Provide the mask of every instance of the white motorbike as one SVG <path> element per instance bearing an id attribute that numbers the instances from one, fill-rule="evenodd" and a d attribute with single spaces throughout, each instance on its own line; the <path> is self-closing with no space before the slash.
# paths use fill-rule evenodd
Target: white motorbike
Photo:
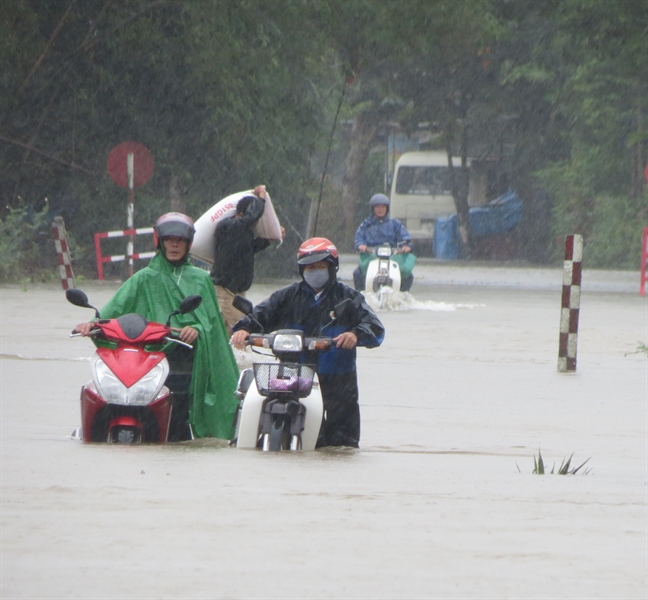
<path id="1" fill-rule="evenodd" d="M 246 343 L 253 348 L 264 348 L 270 351 L 276 362 L 255 363 L 252 369 L 245 369 L 240 376 L 236 392 L 240 400 L 236 420 L 236 435 L 231 444 L 237 448 L 258 448 L 264 451 L 306 451 L 315 449 L 322 421 L 323 403 L 315 366 L 298 363 L 301 353 L 305 351 L 327 351 L 334 345 L 331 337 L 305 337 L 300 330 L 279 330 L 268 334 L 250 334 Z M 246 315 L 252 314 L 252 302 L 237 295 L 232 304 Z M 352 306 L 352 301 L 347 299 L 335 307 L 333 320 L 322 329 L 341 318 L 346 306 Z"/>
<path id="2" fill-rule="evenodd" d="M 388 244 L 383 245 L 367 249 L 368 252 L 372 252 L 375 256 L 368 265 L 365 280 L 365 290 L 379 293 L 382 287 L 386 286 L 398 292 L 401 287 L 401 275 L 400 268 L 397 262 L 390 257 L 398 253 L 398 249 L 392 247 Z"/>

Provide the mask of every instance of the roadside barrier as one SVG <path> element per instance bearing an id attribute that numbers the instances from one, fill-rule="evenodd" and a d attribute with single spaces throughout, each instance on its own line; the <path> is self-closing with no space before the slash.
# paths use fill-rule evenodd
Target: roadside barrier
<path id="1" fill-rule="evenodd" d="M 646 292 L 646 283 L 648 280 L 647 272 L 648 270 L 648 227 L 643 229 L 642 242 L 642 254 L 640 272 L 641 270 L 640 291 L 640 295 L 644 296 Z"/>
<path id="2" fill-rule="evenodd" d="M 581 285 L 583 240 L 581 235 L 572 234 L 565 237 L 565 254 L 563 278 L 561 311 L 558 368 L 559 372 L 576 372 L 577 342 Z"/>
<path id="3" fill-rule="evenodd" d="M 99 280 L 104 280 L 103 264 L 109 262 L 116 262 L 133 259 L 133 260 L 148 259 L 155 257 L 155 251 L 136 254 L 132 254 L 132 256 L 122 255 L 102 256 L 101 249 L 101 239 L 110 238 L 149 234 L 154 234 L 154 228 L 150 227 L 148 228 L 130 229 L 118 231 L 95 233 L 94 237 L 98 277 Z M 129 244 L 129 249 L 132 247 Z"/>
<path id="4" fill-rule="evenodd" d="M 57 255 L 62 286 L 64 290 L 70 289 L 75 287 L 75 281 L 70 258 L 69 245 L 64 220 L 62 217 L 58 216 L 53 219 L 52 227 Z"/>

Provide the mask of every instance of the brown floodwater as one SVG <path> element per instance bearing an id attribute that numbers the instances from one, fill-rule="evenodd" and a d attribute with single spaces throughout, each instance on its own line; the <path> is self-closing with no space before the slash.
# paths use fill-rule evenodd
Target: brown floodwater
<path id="1" fill-rule="evenodd" d="M 67 303 L 59 287 L 1 288 L 1 598 L 646 598 L 647 518 L 646 508 L 648 356 L 633 351 L 648 338 L 648 302 L 636 293 L 582 293 L 577 374 L 557 373 L 560 292 L 552 289 L 429 284 L 421 280 L 401 309 L 379 312 L 388 332 L 382 348 L 358 351 L 362 420 L 361 448 L 278 455 L 233 449 L 215 439 L 173 445 L 133 447 L 83 444 L 67 437 L 79 423 L 79 388 L 89 379 L 90 341 L 68 337 L 71 328 L 92 314 Z M 591 459 L 578 475 L 532 474 L 539 448 L 549 469 L 574 453 L 573 465 Z M 84 285 L 92 303 L 101 306 L 117 288 L 113 283 Z M 256 285 L 249 296 L 256 302 L 275 289 L 270 285 Z"/>

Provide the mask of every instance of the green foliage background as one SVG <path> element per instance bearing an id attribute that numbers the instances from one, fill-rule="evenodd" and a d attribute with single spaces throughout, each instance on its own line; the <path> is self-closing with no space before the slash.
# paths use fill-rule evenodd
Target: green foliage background
<path id="1" fill-rule="evenodd" d="M 645 3 L 632 0 L 461 0 L 111 0 L 14 0 L 0 4 L 0 259 L 0 281 L 55 277 L 56 262 L 48 224 L 57 213 L 63 216 L 74 241 L 75 272 L 95 276 L 93 233 L 124 227 L 127 192 L 114 184 L 105 171 L 108 152 L 120 142 L 133 139 L 148 146 L 155 159 L 152 181 L 136 190 L 136 226 L 150 226 L 158 215 L 173 208 L 197 217 L 224 195 L 266 183 L 289 235 L 282 247 L 259 255 L 260 276 L 294 276 L 294 250 L 308 231 L 308 211 L 320 200 L 320 179 L 331 141 L 329 169 L 322 190 L 317 235 L 330 235 L 343 250 L 349 250 L 351 233 L 366 214 L 369 195 L 384 189 L 384 133 L 394 127 L 411 133 L 424 121 L 435 133 L 438 147 L 489 159 L 497 166 L 500 185 L 492 194 L 513 187 L 526 204 L 520 258 L 539 263 L 559 261 L 565 233 L 584 234 L 586 267 L 638 269 L 641 231 L 648 223 L 644 170 L 647 161 L 646 102 L 648 95 L 648 13 Z"/>

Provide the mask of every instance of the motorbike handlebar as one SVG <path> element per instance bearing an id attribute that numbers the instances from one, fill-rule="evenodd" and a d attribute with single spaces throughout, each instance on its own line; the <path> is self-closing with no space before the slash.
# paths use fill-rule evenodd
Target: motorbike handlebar
<path id="1" fill-rule="evenodd" d="M 186 347 L 193 350 L 194 346 L 193 345 L 185 342 L 179 339 L 167 336 L 163 339 L 169 342 L 172 342 Z"/>
<path id="2" fill-rule="evenodd" d="M 101 333 L 101 329 L 100 328 L 96 328 L 91 330 L 87 333 L 85 337 L 91 337 Z M 84 335 L 75 328 L 71 331 L 70 337 L 80 337 Z"/>
<path id="3" fill-rule="evenodd" d="M 377 246 L 375 247 L 367 247 L 366 250 L 360 252 L 360 254 L 369 254 L 373 255 L 377 254 L 377 250 L 383 246 Z M 398 254 L 403 253 L 402 249 L 397 247 L 390 247 L 392 251 L 392 254 Z"/>
<path id="4" fill-rule="evenodd" d="M 308 351 L 325 351 L 330 349 L 334 343 L 332 337 L 305 337 L 303 340 L 303 350 Z M 272 349 L 275 333 L 271 334 L 250 334 L 245 341 L 245 345 L 269 349 Z"/>

